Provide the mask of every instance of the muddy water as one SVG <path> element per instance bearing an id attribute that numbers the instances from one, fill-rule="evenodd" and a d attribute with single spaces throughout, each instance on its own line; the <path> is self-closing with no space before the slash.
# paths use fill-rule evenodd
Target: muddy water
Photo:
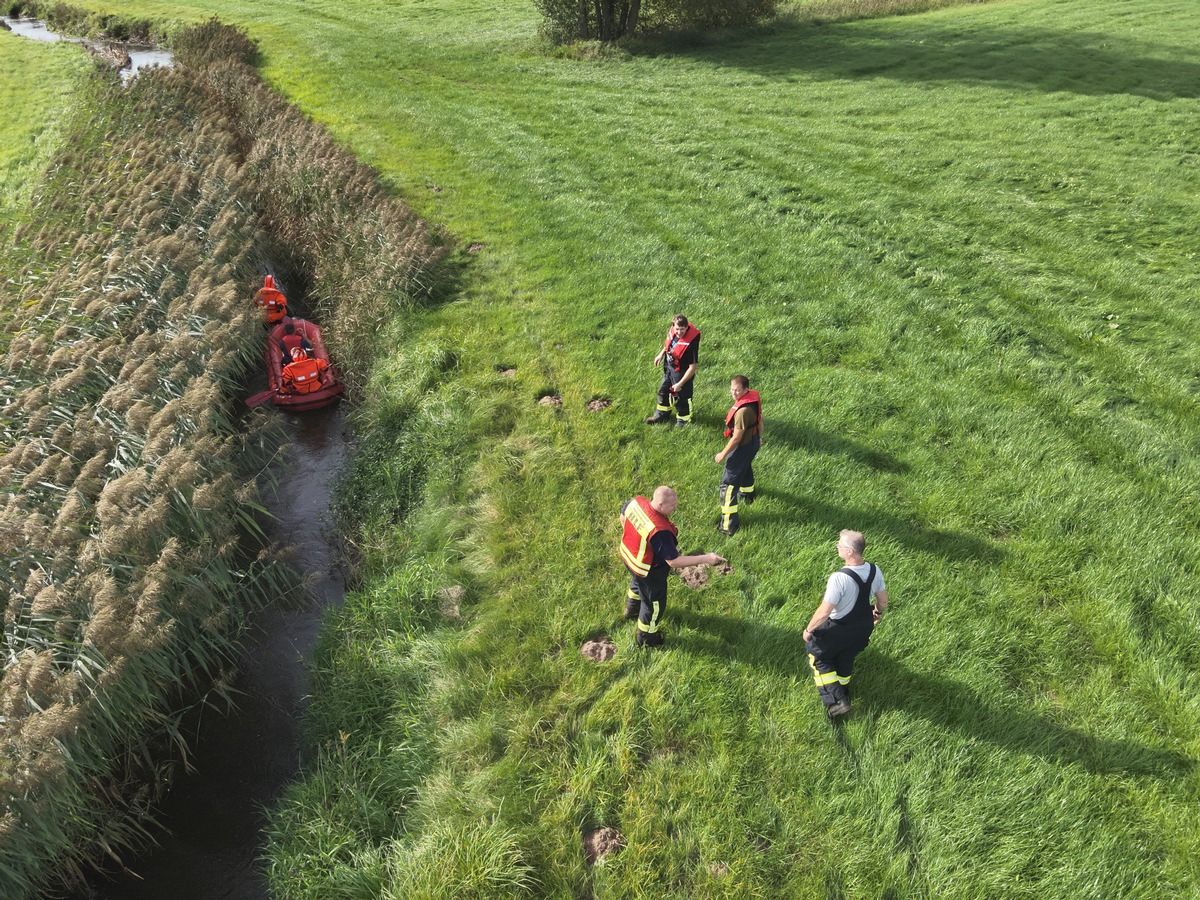
<path id="1" fill-rule="evenodd" d="M 118 48 L 127 52 L 130 59 L 130 66 L 121 70 L 123 80 L 127 81 L 135 76 L 140 70 L 154 66 L 171 67 L 175 61 L 172 53 L 155 47 L 100 40 L 73 38 L 65 38 L 49 30 L 44 21 L 26 18 L 13 18 L 0 16 L 0 20 L 13 34 L 41 42 L 52 43 L 63 41 L 80 44 L 93 49 Z"/>
<path id="2" fill-rule="evenodd" d="M 277 519 L 265 525 L 271 539 L 294 548 L 295 565 L 311 579 L 312 605 L 301 610 L 281 607 L 267 610 L 256 621 L 256 630 L 246 640 L 245 662 L 236 685 L 238 710 L 224 717 L 206 713 L 190 759 L 195 773 L 178 777 L 157 817 L 168 833 L 159 837 L 160 846 L 140 858 L 123 860 L 129 870 L 96 876 L 72 900 L 267 900 L 268 895 L 261 862 L 263 813 L 297 774 L 301 759 L 297 728 L 308 690 L 307 673 L 323 608 L 342 602 L 345 585 L 337 562 L 336 541 L 328 511 L 331 481 L 347 458 L 348 438 L 342 404 L 300 414 L 272 413 L 284 417 L 292 449 L 274 470 L 278 483 L 274 493 L 264 491 L 264 504 Z"/>

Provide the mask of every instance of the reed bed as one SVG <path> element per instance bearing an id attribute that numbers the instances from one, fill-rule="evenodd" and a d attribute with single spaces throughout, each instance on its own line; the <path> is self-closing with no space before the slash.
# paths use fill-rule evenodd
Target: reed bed
<path id="1" fill-rule="evenodd" d="M 153 802 L 187 749 L 182 721 L 189 706 L 223 697 L 246 612 L 294 583 L 271 548 L 256 549 L 256 476 L 276 442 L 265 419 L 238 413 L 244 377 L 260 365 L 261 326 L 249 298 L 266 260 L 282 255 L 313 288 L 333 347 L 344 352 L 351 373 L 377 317 L 428 289 L 439 250 L 413 215 L 384 196 L 372 174 L 266 89 L 249 66 L 255 50 L 240 33 L 211 22 L 178 36 L 178 67 L 142 75 L 127 89 L 110 73 L 97 73 L 7 250 L 0 300 L 9 322 L 0 343 L 0 580 L 5 593 L 0 701 L 0 896 L 18 899 L 82 874 L 86 861 L 144 843 Z"/>

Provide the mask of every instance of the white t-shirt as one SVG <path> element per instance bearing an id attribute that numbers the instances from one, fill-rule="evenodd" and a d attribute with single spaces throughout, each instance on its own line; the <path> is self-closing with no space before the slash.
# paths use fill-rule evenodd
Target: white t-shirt
<path id="1" fill-rule="evenodd" d="M 829 618 L 839 620 L 851 612 L 855 605 L 859 592 L 859 584 L 845 573 L 838 571 L 829 576 L 823 600 L 835 607 Z M 874 579 L 870 587 L 870 597 L 886 589 L 882 571 L 876 566 Z M 871 565 L 865 562 L 861 565 L 848 567 L 861 579 L 866 579 Z"/>

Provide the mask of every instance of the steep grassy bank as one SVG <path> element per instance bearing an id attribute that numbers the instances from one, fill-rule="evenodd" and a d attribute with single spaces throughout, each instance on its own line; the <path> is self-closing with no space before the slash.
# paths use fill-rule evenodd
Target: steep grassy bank
<path id="1" fill-rule="evenodd" d="M 3 679 L 0 683 L 0 895 L 21 898 L 73 875 L 89 857 L 122 854 L 151 833 L 141 821 L 191 739 L 181 726 L 189 706 L 221 697 L 246 609 L 293 587 L 269 552 L 256 553 L 255 478 L 279 444 L 262 419 L 240 415 L 244 376 L 261 365 L 261 326 L 249 298 L 267 260 L 277 260 L 311 288 L 311 297 L 330 321 L 329 341 L 359 378 L 375 321 L 417 301 L 439 254 L 427 230 L 408 210 L 379 194 L 372 175 L 260 83 L 250 66 L 255 49 L 242 35 L 211 22 L 176 37 L 177 68 L 143 75 L 125 89 L 112 72 L 96 72 L 76 97 L 58 150 L 6 248 L 0 306 L 6 311 L 0 377 L 5 404 L 0 424 L 0 528 L 4 557 Z"/>
<path id="2" fill-rule="evenodd" d="M 56 125 L 67 113 L 79 81 L 90 68 L 88 61 L 80 54 L 18 38 L 0 31 L 0 108 L 0 230 L 8 223 L 18 207 L 25 201 L 40 169 L 53 149 L 58 133 Z"/>
<path id="3" fill-rule="evenodd" d="M 476 249 L 455 302 L 383 331 L 395 348 L 373 370 L 360 468 L 346 489 L 349 515 L 363 522 L 364 583 L 326 635 L 314 724 L 322 764 L 275 820 L 274 874 L 281 894 L 300 897 L 533 896 L 1164 897 L 1197 890 L 1196 497 L 1196 279 L 1189 236 L 1197 230 L 1195 7 L 1185 2 L 1003 2 L 899 19 L 779 27 L 659 52 L 570 61 L 540 55 L 532 7 L 445 0 L 394 4 L 172 3 L 179 15 L 219 10 L 265 41 L 264 72 L 419 207 Z M 613 519 L 622 499 L 665 481 L 680 487 L 685 549 L 714 548 L 717 431 L 729 373 L 746 371 L 767 397 L 768 439 L 759 463 L 760 499 L 726 550 L 737 571 L 694 594 L 673 583 L 666 653 L 642 658 L 629 652 Z M 807 677 L 799 636 L 829 571 L 838 528 L 861 527 L 889 580 L 894 608 L 856 674 L 855 714 L 842 730 L 827 728 Z M 644 429 L 656 375 L 649 363 L 671 312 L 687 312 L 705 328 L 697 428 L 680 433 Z M 603 825 L 622 831 L 626 847 L 594 868 L 583 859 L 582 834 Z M 576 654 L 581 640 L 604 632 L 618 640 L 618 658 L 598 667 Z M 536 404 L 552 390 L 562 407 Z"/>

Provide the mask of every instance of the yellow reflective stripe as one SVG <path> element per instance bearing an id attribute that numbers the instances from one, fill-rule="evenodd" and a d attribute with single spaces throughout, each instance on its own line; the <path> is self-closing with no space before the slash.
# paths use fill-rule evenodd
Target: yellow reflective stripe
<path id="1" fill-rule="evenodd" d="M 851 680 L 851 676 L 838 676 L 837 680 L 843 685 L 847 685 Z"/>
<path id="2" fill-rule="evenodd" d="M 754 489 L 753 485 L 748 487 L 744 487 L 740 488 L 742 495 L 754 494 Z"/>
<path id="3" fill-rule="evenodd" d="M 672 407 L 669 405 L 656 404 L 656 411 L 665 413 L 671 411 Z"/>
<path id="4" fill-rule="evenodd" d="M 623 543 L 620 548 L 621 556 L 628 567 L 637 574 L 645 577 L 649 572 L 650 566 L 639 561 L 641 554 L 634 556 Z"/>
<path id="5" fill-rule="evenodd" d="M 640 599 L 640 594 L 631 588 L 627 592 L 627 599 Z"/>
<path id="6" fill-rule="evenodd" d="M 654 633 L 658 630 L 660 607 L 660 601 L 653 601 L 653 607 L 650 623 L 644 623 L 638 620 L 638 629 L 643 632 L 648 633 Z"/>
<path id="7" fill-rule="evenodd" d="M 819 686 L 830 684 L 841 680 L 835 671 L 830 673 L 815 673 L 814 678 L 814 683 Z"/>

